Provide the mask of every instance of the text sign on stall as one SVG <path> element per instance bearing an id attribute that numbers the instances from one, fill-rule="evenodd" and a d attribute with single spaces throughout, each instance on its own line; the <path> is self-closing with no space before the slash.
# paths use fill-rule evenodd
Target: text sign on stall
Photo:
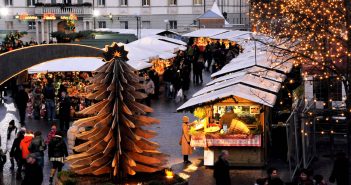
<path id="1" fill-rule="evenodd" d="M 34 20 L 38 19 L 38 17 L 33 15 L 29 15 L 25 13 L 24 14 L 20 14 L 18 17 L 19 20 Z"/>
<path id="2" fill-rule="evenodd" d="M 63 20 L 78 20 L 78 18 L 75 14 L 71 14 L 68 16 L 61 16 L 60 19 Z"/>
<path id="3" fill-rule="evenodd" d="M 44 13 L 43 15 L 43 19 L 46 20 L 56 20 L 56 17 L 54 13 Z"/>

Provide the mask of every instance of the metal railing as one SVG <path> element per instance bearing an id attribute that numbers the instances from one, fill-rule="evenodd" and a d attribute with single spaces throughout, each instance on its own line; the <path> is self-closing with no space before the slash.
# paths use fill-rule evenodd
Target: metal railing
<path id="1" fill-rule="evenodd" d="M 59 15 L 65 15 L 74 14 L 79 15 L 92 14 L 93 12 L 92 7 L 84 7 L 66 6 L 64 7 L 37 7 L 35 8 L 35 12 L 36 14 L 40 14 L 51 13 Z"/>

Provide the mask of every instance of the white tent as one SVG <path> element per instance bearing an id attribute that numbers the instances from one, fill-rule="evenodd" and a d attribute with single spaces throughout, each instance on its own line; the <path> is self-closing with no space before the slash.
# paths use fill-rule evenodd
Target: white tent
<path id="1" fill-rule="evenodd" d="M 173 53 L 177 51 L 178 50 L 186 50 L 186 47 L 182 45 L 174 44 L 169 42 L 158 40 L 157 38 L 153 37 L 146 37 L 135 41 L 128 44 L 130 46 L 134 46 L 148 50 L 154 51 L 157 52 L 164 52 Z"/>
<path id="2" fill-rule="evenodd" d="M 200 29 L 183 35 L 185 37 L 213 37 L 213 36 L 227 32 L 229 31 L 225 29 Z"/>
<path id="3" fill-rule="evenodd" d="M 211 37 L 209 38 L 216 39 L 230 39 L 234 37 L 240 36 L 240 35 L 252 33 L 247 31 L 233 30 L 235 31 L 231 31 L 225 32 Z"/>
<path id="4" fill-rule="evenodd" d="M 48 61 L 47 62 L 36 65 L 28 69 L 28 73 L 30 74 L 42 72 L 57 72 L 78 71 L 93 71 L 95 70 L 104 64 L 104 62 L 99 58 L 85 58 L 82 57 L 78 58 L 65 58 L 56 60 Z"/>
<path id="5" fill-rule="evenodd" d="M 161 33 L 166 31 L 169 32 L 180 35 L 179 34 L 179 33 L 168 30 L 160 29 L 140 29 L 141 37 L 142 38 L 157 35 Z M 137 30 L 135 29 L 123 29 L 105 28 L 99 28 L 94 30 L 96 30 L 96 31 L 113 32 L 124 34 L 133 34 L 137 36 Z"/>

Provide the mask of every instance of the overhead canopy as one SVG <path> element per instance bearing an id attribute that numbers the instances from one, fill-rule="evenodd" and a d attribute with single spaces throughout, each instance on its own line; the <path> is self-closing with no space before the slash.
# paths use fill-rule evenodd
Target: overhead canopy
<path id="1" fill-rule="evenodd" d="M 220 34 L 227 32 L 229 31 L 225 29 L 200 29 L 183 35 L 185 37 L 210 37 Z"/>
<path id="2" fill-rule="evenodd" d="M 77 58 L 66 58 L 50 61 L 36 65 L 28 69 L 28 73 L 31 74 L 43 72 L 60 72 L 81 71 L 90 72 L 94 71 L 100 67 L 104 64 L 106 63 L 99 58 L 95 58 L 79 57 Z M 148 68 L 149 68 L 153 65 L 146 60 L 134 61 L 129 60 L 127 62 L 129 65 L 137 70 L 142 70 Z"/>

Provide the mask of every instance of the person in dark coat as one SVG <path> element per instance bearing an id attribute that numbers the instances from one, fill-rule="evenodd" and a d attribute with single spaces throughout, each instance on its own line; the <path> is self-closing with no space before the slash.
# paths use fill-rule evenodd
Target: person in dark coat
<path id="1" fill-rule="evenodd" d="M 163 74 L 163 79 L 165 86 L 165 91 L 164 91 L 166 99 L 167 98 L 172 98 L 172 94 L 170 90 L 171 82 L 172 82 L 173 72 L 172 67 L 167 67 L 164 73 Z"/>
<path id="2" fill-rule="evenodd" d="M 284 185 L 284 183 L 280 178 L 278 174 L 278 170 L 276 168 L 272 167 L 270 168 L 268 168 L 267 173 L 267 178 L 265 179 L 267 183 L 268 181 L 268 185 Z"/>
<path id="3" fill-rule="evenodd" d="M 337 185 L 347 185 L 349 184 L 348 175 L 349 174 L 348 169 L 348 159 L 346 158 L 346 154 L 343 152 L 339 152 L 338 154 L 337 152 L 336 158 L 329 180 L 332 183 L 336 182 Z"/>
<path id="4" fill-rule="evenodd" d="M 60 129 L 61 131 L 70 129 L 69 128 L 70 116 L 70 111 L 71 103 L 70 99 L 67 95 L 67 93 L 63 91 L 61 94 L 59 106 L 59 111 Z"/>
<path id="5" fill-rule="evenodd" d="M 43 169 L 44 165 L 44 152 L 46 149 L 46 145 L 44 140 L 40 131 L 36 131 L 34 134 L 34 137 L 28 149 L 31 153 L 36 155 L 38 165 L 39 164 Z"/>
<path id="6" fill-rule="evenodd" d="M 55 89 L 53 85 L 53 81 L 52 79 L 48 79 L 48 84 L 44 87 L 43 92 L 44 97 L 46 105 L 44 106 L 46 106 L 48 121 L 53 121 L 53 120 L 55 117 Z"/>
<path id="7" fill-rule="evenodd" d="M 25 125 L 25 118 L 27 103 L 29 99 L 27 92 L 26 93 L 23 87 L 24 86 L 19 86 L 19 91 L 17 93 L 15 100 L 16 105 L 19 111 L 20 120 L 20 124 L 23 125 Z"/>
<path id="8" fill-rule="evenodd" d="M 313 185 L 313 181 L 311 179 L 311 171 L 307 169 L 302 169 L 299 174 L 297 183 L 295 184 L 300 185 Z"/>
<path id="9" fill-rule="evenodd" d="M 41 185 L 43 181 L 43 172 L 41 167 L 38 163 L 35 154 L 31 154 L 27 157 L 26 162 L 25 175 L 23 180 L 21 184 L 24 185 Z"/>
<path id="10" fill-rule="evenodd" d="M 14 158 L 17 164 L 17 179 L 21 179 L 21 171 L 23 163 L 22 162 L 22 152 L 20 148 L 20 144 L 22 140 L 24 137 L 24 131 L 19 131 L 17 134 L 17 136 L 14 141 L 11 148 L 10 155 L 11 158 Z"/>
<path id="11" fill-rule="evenodd" d="M 63 133 L 59 131 L 57 131 L 55 137 L 51 139 L 50 144 L 49 142 L 49 147 L 48 151 L 49 159 L 52 163 L 52 167 L 50 173 L 50 184 L 52 184 L 54 175 L 55 175 L 56 171 L 60 172 L 61 171 L 64 164 L 64 158 L 68 156 L 67 147 L 63 139 Z"/>
<path id="12" fill-rule="evenodd" d="M 225 150 L 223 150 L 218 159 L 214 165 L 214 171 L 213 175 L 216 181 L 216 185 L 231 185 L 230 172 L 229 174 L 230 168 L 229 163 L 227 160 L 228 155 L 229 157 L 229 152 Z"/>

